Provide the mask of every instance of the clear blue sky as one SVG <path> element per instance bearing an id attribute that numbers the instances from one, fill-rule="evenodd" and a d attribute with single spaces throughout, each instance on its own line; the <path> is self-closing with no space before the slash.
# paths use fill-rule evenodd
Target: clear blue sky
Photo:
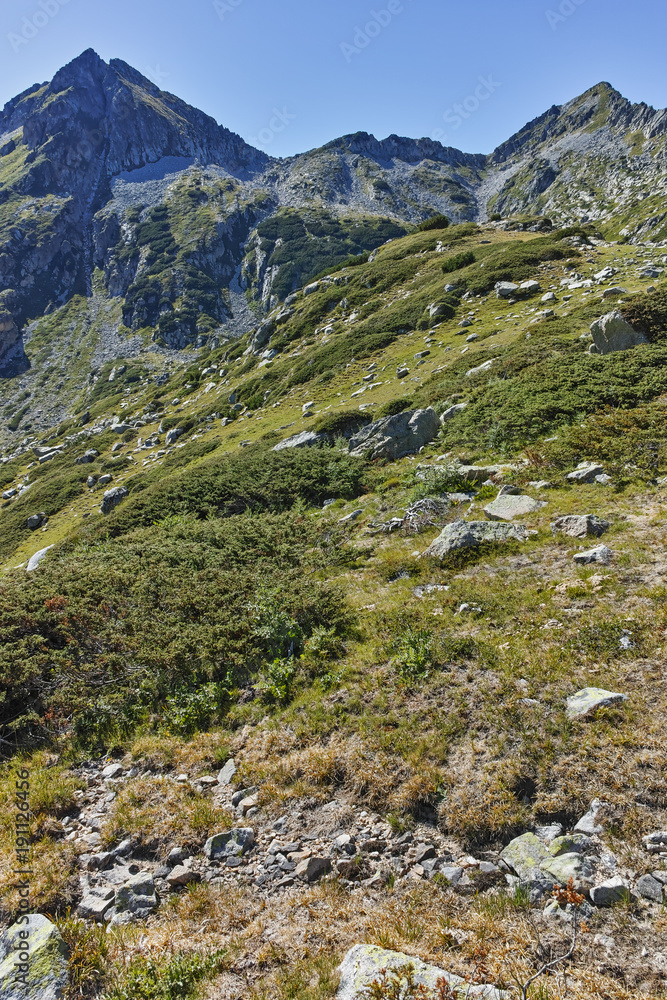
<path id="1" fill-rule="evenodd" d="M 554 103 L 562 103 L 605 79 L 631 100 L 667 107 L 667 79 L 664 48 L 667 35 L 667 6 L 664 0 L 453 0 L 26 0 L 4 0 L 0 6 L 0 105 L 32 84 L 50 79 L 55 71 L 86 48 L 92 47 L 105 59 L 121 57 L 161 85 L 274 155 L 289 155 L 317 146 L 342 134 L 364 129 L 381 138 L 393 133 L 412 137 L 431 136 L 470 152 L 487 152 Z M 466 117 L 449 110 L 466 101 Z"/>

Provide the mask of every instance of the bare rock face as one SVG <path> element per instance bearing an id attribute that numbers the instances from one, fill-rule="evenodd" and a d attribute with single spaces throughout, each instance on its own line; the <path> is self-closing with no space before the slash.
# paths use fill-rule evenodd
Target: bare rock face
<path id="1" fill-rule="evenodd" d="M 0 310 L 0 360 L 8 354 L 18 343 L 20 339 L 20 332 L 14 317 L 10 311 Z"/>
<path id="2" fill-rule="evenodd" d="M 623 315 L 618 309 L 603 316 L 592 324 L 591 331 L 593 342 L 590 349 L 590 353 L 605 355 L 615 352 L 628 350 L 649 342 L 644 334 L 634 329 L 625 319 Z"/>

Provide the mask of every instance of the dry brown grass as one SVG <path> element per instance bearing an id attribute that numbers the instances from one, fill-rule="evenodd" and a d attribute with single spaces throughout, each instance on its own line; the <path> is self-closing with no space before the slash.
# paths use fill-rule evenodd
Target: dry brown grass
<path id="1" fill-rule="evenodd" d="M 229 825 L 231 817 L 228 811 L 217 806 L 210 797 L 197 792 L 188 785 L 154 776 L 133 781 L 122 788 L 111 806 L 108 817 L 101 831 L 103 840 L 107 844 L 111 844 L 128 835 L 133 835 L 158 852 L 169 845 L 175 845 L 199 848 L 215 828 Z"/>

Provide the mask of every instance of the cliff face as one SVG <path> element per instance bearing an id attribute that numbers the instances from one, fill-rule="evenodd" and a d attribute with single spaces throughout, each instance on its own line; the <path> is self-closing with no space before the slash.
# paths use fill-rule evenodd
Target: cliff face
<path id="1" fill-rule="evenodd" d="M 355 226 L 374 220 L 379 232 L 442 212 L 454 222 L 485 220 L 489 214 L 543 214 L 560 223 L 618 216 L 626 234 L 662 239 L 667 233 L 665 210 L 667 112 L 630 103 L 605 83 L 561 107 L 552 107 L 488 156 L 464 153 L 427 138 L 415 140 L 392 135 L 382 141 L 365 132 L 342 137 L 299 156 L 277 161 L 256 149 L 206 115 L 164 92 L 120 59 L 106 63 L 90 49 L 56 73 L 49 83 L 37 85 L 10 101 L 0 114 L 0 290 L 3 294 L 0 339 L 0 357 L 16 345 L 26 322 L 65 304 L 76 294 L 90 296 L 97 268 L 109 298 L 122 298 L 122 323 L 135 332 L 150 329 L 152 338 L 170 348 L 181 348 L 233 323 L 235 301 L 249 323 L 238 280 L 248 279 L 251 297 L 265 306 L 308 273 L 308 258 L 323 266 L 367 245 L 349 235 Z M 276 234 L 265 239 L 252 235 L 259 222 L 279 218 Z M 270 272 L 258 274 L 257 262 L 266 251 L 271 259 Z M 301 246 L 294 234 L 297 224 L 308 243 Z"/>

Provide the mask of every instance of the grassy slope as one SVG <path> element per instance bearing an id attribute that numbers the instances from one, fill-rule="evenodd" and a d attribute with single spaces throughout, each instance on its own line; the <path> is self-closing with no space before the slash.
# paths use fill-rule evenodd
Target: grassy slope
<path id="1" fill-rule="evenodd" d="M 639 869 L 638 837 L 666 823 L 662 738 L 667 689 L 659 666 L 664 638 L 664 493 L 653 482 L 666 473 L 664 349 L 659 342 L 625 355 L 591 358 L 578 337 L 603 310 L 599 291 L 576 290 L 566 302 L 558 284 L 570 261 L 586 278 L 612 260 L 622 262 L 615 282 L 640 291 L 637 263 L 650 257 L 634 247 L 565 248 L 564 258 L 526 264 L 525 247 L 558 248 L 557 241 L 471 228 L 413 235 L 382 248 L 375 261 L 337 274 L 350 280 L 301 299 L 279 335 L 281 352 L 270 366 L 220 350 L 179 371 L 160 389 L 146 382 L 96 383 L 95 409 L 147 420 L 112 456 L 113 432 L 93 440 L 101 455 L 91 466 L 72 465 L 87 443 L 72 446 L 51 465 L 13 468 L 14 482 L 40 474 L 32 491 L 0 510 L 6 572 L 0 584 L 5 720 L 23 713 L 20 734 L 48 739 L 61 764 L 50 797 L 40 790 L 37 814 L 47 836 L 35 888 L 38 906 L 64 909 L 71 900 L 71 846 L 50 833 L 71 802 L 75 782 L 66 766 L 80 755 L 115 748 L 171 769 L 215 767 L 243 729 L 242 778 L 260 785 L 267 810 L 285 810 L 285 803 L 342 796 L 409 825 L 428 816 L 464 848 L 480 851 L 499 845 L 536 820 L 573 820 L 597 794 L 617 807 L 616 848 Z M 418 534 L 373 535 L 371 525 L 394 516 L 425 491 L 414 470 L 448 450 L 469 461 L 526 459 L 513 481 L 552 480 L 545 508 L 525 521 L 535 533 L 524 547 L 481 553 L 467 562 L 437 566 L 416 558 L 440 530 L 428 525 Z M 470 405 L 420 457 L 371 468 L 334 452 L 266 453 L 273 441 L 312 425 L 301 406 L 312 400 L 315 418 L 364 405 L 370 414 L 399 396 L 443 406 L 464 399 Z M 427 887 L 403 897 L 384 889 L 359 934 L 397 946 L 437 958 L 444 944 L 429 927 L 432 913 L 468 942 L 486 942 L 495 957 L 528 933 L 511 903 L 485 895 L 465 909 Z M 330 928 L 319 953 L 304 959 L 287 939 L 290 974 L 276 952 L 261 959 L 270 996 L 306 996 L 319 975 L 323 996 L 332 996 L 331 967 L 340 950 L 351 903 L 344 890 L 324 889 L 313 893 L 313 913 Z M 558 294 L 555 319 L 538 319 L 539 298 L 510 305 L 490 295 L 461 303 L 444 297 L 445 281 L 477 283 L 507 266 L 509 277 L 535 277 Z M 614 522 L 604 540 L 616 554 L 611 568 L 576 569 L 571 558 L 581 544 L 550 533 L 554 516 L 591 511 Z M 165 911 L 149 932 L 155 947 L 184 940 L 204 912 L 216 927 L 229 900 L 208 890 Z M 626 692 L 631 700 L 587 723 L 570 723 L 564 715 L 564 697 L 588 684 Z M 81 476 L 110 470 L 132 495 L 109 519 L 97 513 L 101 492 L 81 487 Z M 615 488 L 569 485 L 564 474 L 583 458 L 600 458 L 614 478 Z M 570 970 L 575 997 L 592 988 L 620 999 L 632 991 L 600 972 L 593 988 L 584 958 Z M 136 451 L 136 438 L 156 432 L 160 422 L 190 427 L 175 449 Z M 253 901 L 238 897 L 235 947 L 254 955 Z M 30 580 L 14 567 L 46 544 L 64 542 Z M 33 493 L 38 510 L 53 504 L 47 529 L 34 535 L 21 525 Z M 232 391 L 254 405 L 223 429 L 214 413 L 229 414 Z M 477 261 L 460 272 L 443 274 L 443 259 L 472 249 Z M 430 327 L 425 305 L 447 300 L 456 314 Z M 150 813 L 124 819 L 126 832 L 151 833 Z M 413 587 L 434 582 L 450 588 L 419 600 Z M 466 372 L 491 357 L 491 372 L 472 378 Z M 348 528 L 337 520 L 356 507 L 364 513 Z M 207 946 L 229 945 L 229 936 L 211 931 Z M 484 492 L 465 515 L 483 517 Z M 41 790 L 46 759 L 32 759 Z M 5 828 L 1 845 L 8 862 L 11 829 Z M 177 832 L 170 827 L 159 835 L 161 850 Z M 250 494 L 254 514 L 235 514 Z M 639 931 L 630 912 L 621 935 Z M 434 252 L 442 237 L 452 241 L 446 253 Z M 632 633 L 632 649 L 619 645 L 624 631 Z M 201 821 L 187 835 L 203 842 Z M 111 677 L 113 694 L 95 687 Z M 120 960 L 115 942 L 106 964 Z M 200 374 L 217 363 L 219 377 Z M 474 325 L 458 327 L 469 310 Z M 54 669 L 60 684 L 43 683 Z M 238 697 L 258 684 L 257 697 Z"/>

